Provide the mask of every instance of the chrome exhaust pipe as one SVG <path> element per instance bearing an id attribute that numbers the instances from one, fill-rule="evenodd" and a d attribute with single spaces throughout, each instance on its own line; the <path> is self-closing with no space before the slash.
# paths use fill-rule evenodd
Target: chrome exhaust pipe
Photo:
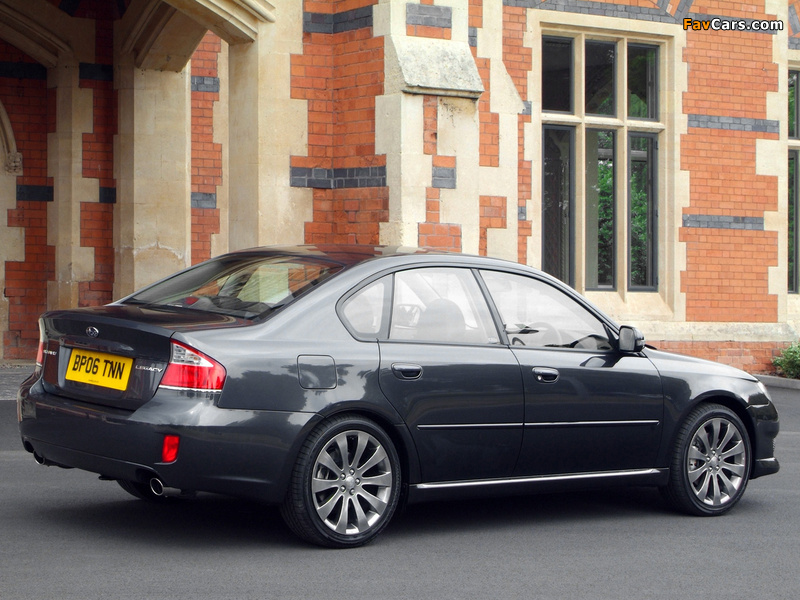
<path id="1" fill-rule="evenodd" d="M 37 464 L 48 467 L 52 466 L 61 468 L 66 469 L 70 469 L 73 467 L 63 465 L 59 463 L 50 460 L 42 456 L 35 452 L 33 452 L 33 457 Z"/>
<path id="2" fill-rule="evenodd" d="M 155 496 L 160 497 L 164 495 L 165 491 L 163 483 L 158 477 L 152 477 L 149 482 L 149 486 L 151 491 Z"/>

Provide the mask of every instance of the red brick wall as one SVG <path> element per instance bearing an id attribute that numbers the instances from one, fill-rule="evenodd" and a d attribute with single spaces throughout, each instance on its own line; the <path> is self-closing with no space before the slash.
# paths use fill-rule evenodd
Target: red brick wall
<path id="1" fill-rule="evenodd" d="M 800 16 L 800 0 L 788 0 L 788 4 L 789 8 L 793 7 L 798 16 Z M 794 38 L 800 37 L 800 31 L 793 32 L 789 26 L 788 29 L 788 34 L 792 37 L 796 37 Z"/>
<path id="2" fill-rule="evenodd" d="M 373 37 L 372 27 L 336 33 L 303 33 L 304 54 L 292 56 L 291 66 L 292 97 L 308 101 L 308 155 L 291 157 L 291 167 L 334 169 L 386 167 L 386 157 L 375 153 L 375 98 L 383 93 L 383 76 L 384 42 L 382 37 Z M 388 221 L 388 187 L 351 187 L 336 189 L 313 189 L 313 220 L 305 225 L 305 242 L 310 243 L 355 243 L 378 244 L 380 222 Z M 303 10 L 315 13 L 335 14 L 375 4 L 378 0 L 306 1 Z"/>
<path id="3" fill-rule="evenodd" d="M 3 216 L 9 227 L 20 227 L 24 229 L 24 260 L 5 262 L 5 295 L 9 303 L 9 330 L 3 333 L 3 351 L 5 359 L 31 359 L 35 357 L 38 340 L 37 318 L 46 309 L 47 282 L 54 279 L 55 249 L 47 244 L 47 202 L 17 200 L 16 207 Z M 0 77 L 0 99 L 8 115 L 18 150 L 23 155 L 23 171 L 15 183 L 21 186 L 53 186 L 53 181 L 47 174 L 47 133 L 55 130 L 55 95 L 47 91 L 45 79 Z M 0 40 L 0 61 L 36 65 L 34 61 L 9 44 Z"/>
<path id="4" fill-rule="evenodd" d="M 424 37 L 450 40 L 452 35 L 452 29 L 449 27 L 439 27 L 407 24 L 406 33 L 409 36 Z M 435 0 L 419 0 L 419 4 L 435 5 Z"/>
<path id="5" fill-rule="evenodd" d="M 193 91 L 191 99 L 191 189 L 192 193 L 217 194 L 218 188 L 222 183 L 222 145 L 213 141 L 214 133 L 213 104 L 219 100 L 219 92 Z M 192 207 L 191 212 L 191 263 L 195 264 L 211 258 L 211 236 L 220 232 L 220 212 L 218 208 L 206 208 Z M 191 58 L 191 74 L 195 77 L 218 77 L 218 56 L 221 51 L 221 40 L 214 34 L 208 31 Z"/>
<path id="6" fill-rule="evenodd" d="M 475 61 L 485 90 L 479 99 L 477 105 L 479 113 L 480 130 L 479 135 L 479 165 L 486 167 L 499 167 L 499 145 L 500 141 L 499 120 L 499 114 L 491 112 L 490 106 L 491 88 L 490 65 L 492 59 L 476 57 Z"/>
<path id="7" fill-rule="evenodd" d="M 524 46 L 524 34 L 527 29 L 527 10 L 515 7 L 504 7 L 503 22 L 503 56 L 504 64 L 522 100 L 528 100 L 528 80 L 532 67 L 532 50 Z M 532 199 L 532 162 L 525 160 L 525 125 L 531 122 L 531 115 L 519 114 L 518 122 L 518 208 L 527 209 L 527 201 Z M 532 222 L 526 215 L 524 219 L 518 220 L 518 262 L 527 263 L 527 249 L 528 239 L 532 233 Z"/>
<path id="8" fill-rule="evenodd" d="M 113 300 L 114 266 L 113 223 L 113 204 L 94 202 L 81 202 L 81 247 L 94 247 L 95 267 L 94 280 L 79 283 L 79 306 L 94 306 L 106 304 Z"/>
<path id="9" fill-rule="evenodd" d="M 725 322 L 775 322 L 777 318 L 777 296 L 768 293 L 768 268 L 777 265 L 777 236 L 776 232 L 707 228 L 682 227 L 679 240 L 686 243 L 688 269 L 681 274 L 681 291 L 686 294 L 687 320 Z M 778 91 L 778 66 L 772 62 L 774 36 L 739 32 L 689 32 L 684 57 L 689 66 L 689 87 L 683 98 L 683 111 L 690 115 L 737 117 L 747 119 L 766 119 L 766 93 Z M 724 130 L 716 128 L 691 127 L 681 140 L 681 168 L 690 173 L 690 205 L 683 214 L 752 217 L 763 218 L 764 212 L 777 210 L 777 177 L 756 175 L 756 140 L 761 139 L 779 139 L 776 133 Z M 702 0 L 693 3 L 692 11 L 700 13 L 770 18 L 775 15 L 764 15 L 764 2 L 721 2 Z"/>
<path id="10" fill-rule="evenodd" d="M 456 252 L 460 252 L 462 248 L 461 225 L 454 223 L 442 223 L 440 216 L 440 202 L 441 192 L 439 188 L 428 186 L 426 190 L 426 220 L 418 225 L 418 246 Z M 456 157 L 438 155 L 438 96 L 426 95 L 423 99 L 423 151 L 425 155 L 431 156 L 432 167 L 456 168 Z"/>
<path id="11" fill-rule="evenodd" d="M 771 342 L 734 342 L 674 341 L 656 341 L 648 340 L 648 343 L 661 350 L 687 355 L 723 363 L 742 369 L 751 373 L 764 374 L 770 374 L 775 372 L 775 368 L 772 364 L 773 357 L 778 356 L 787 344 L 783 344 Z"/>
<path id="12" fill-rule="evenodd" d="M 487 256 L 487 231 L 491 228 L 498 228 L 503 229 L 507 227 L 507 198 L 496 196 L 479 196 L 480 210 L 479 225 L 480 229 L 479 248 L 479 254 L 483 256 Z"/>
<path id="13" fill-rule="evenodd" d="M 483 0 L 469 0 L 469 14 L 468 18 L 469 22 L 469 27 L 479 28 L 483 27 L 483 23 L 482 19 L 483 15 Z"/>
<path id="14" fill-rule="evenodd" d="M 715 230 L 699 228 L 682 228 L 680 238 L 687 246 L 687 270 L 681 274 L 681 291 L 686 294 L 686 312 L 688 321 L 735 322 L 775 322 L 777 318 L 777 296 L 768 293 L 768 267 L 777 265 L 777 232 L 730 230 Z"/>

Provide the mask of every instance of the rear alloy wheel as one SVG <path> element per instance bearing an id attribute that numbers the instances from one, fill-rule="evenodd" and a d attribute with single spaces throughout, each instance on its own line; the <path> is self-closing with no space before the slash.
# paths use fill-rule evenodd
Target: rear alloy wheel
<path id="1" fill-rule="evenodd" d="M 389 522 L 398 504 L 401 478 L 398 456 L 392 442 L 383 430 L 370 420 L 357 416 L 342 415 L 325 421 L 314 430 L 304 444 L 293 472 L 289 492 L 281 510 L 282 515 L 291 529 L 303 539 L 323 546 L 344 548 L 360 546 L 373 540 Z"/>
<path id="2" fill-rule="evenodd" d="M 695 408 L 688 416 L 678 435 L 671 466 L 670 481 L 665 491 L 665 497 L 677 508 L 690 514 L 705 516 L 721 515 L 731 509 L 741 497 L 749 480 L 751 447 L 747 431 L 738 416 L 724 406 L 713 404 L 702 404 Z"/>

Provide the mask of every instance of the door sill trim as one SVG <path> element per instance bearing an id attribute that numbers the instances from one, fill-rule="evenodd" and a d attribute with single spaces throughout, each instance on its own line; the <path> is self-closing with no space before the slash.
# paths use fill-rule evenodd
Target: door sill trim
<path id="1" fill-rule="evenodd" d="M 495 479 L 450 481 L 413 484 L 409 486 L 418 490 L 435 490 L 503 485 L 542 483 L 577 481 L 585 481 L 642 476 L 658 475 L 662 470 L 654 468 L 643 469 L 567 474 L 540 475 L 536 476 Z"/>

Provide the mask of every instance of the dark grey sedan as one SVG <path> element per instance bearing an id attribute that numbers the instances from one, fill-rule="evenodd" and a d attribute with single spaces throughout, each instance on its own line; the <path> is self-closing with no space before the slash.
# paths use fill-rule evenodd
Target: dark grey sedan
<path id="1" fill-rule="evenodd" d="M 270 247 L 231 253 L 187 269 L 106 307 L 47 312 L 40 320 L 41 340 L 36 370 L 19 390 L 18 409 L 23 446 L 42 464 L 95 471 L 137 497 L 153 501 L 203 491 L 254 498 L 279 505 L 289 527 L 305 540 L 327 546 L 352 548 L 370 541 L 388 524 L 400 502 L 624 484 L 658 486 L 676 508 L 694 515 L 720 515 L 736 505 L 750 479 L 779 471 L 773 452 L 779 417 L 763 385 L 744 372 L 715 363 L 664 353 L 646 346 L 637 329 L 617 325 L 572 290 L 539 271 L 511 262 L 479 257 L 380 247 Z"/>

